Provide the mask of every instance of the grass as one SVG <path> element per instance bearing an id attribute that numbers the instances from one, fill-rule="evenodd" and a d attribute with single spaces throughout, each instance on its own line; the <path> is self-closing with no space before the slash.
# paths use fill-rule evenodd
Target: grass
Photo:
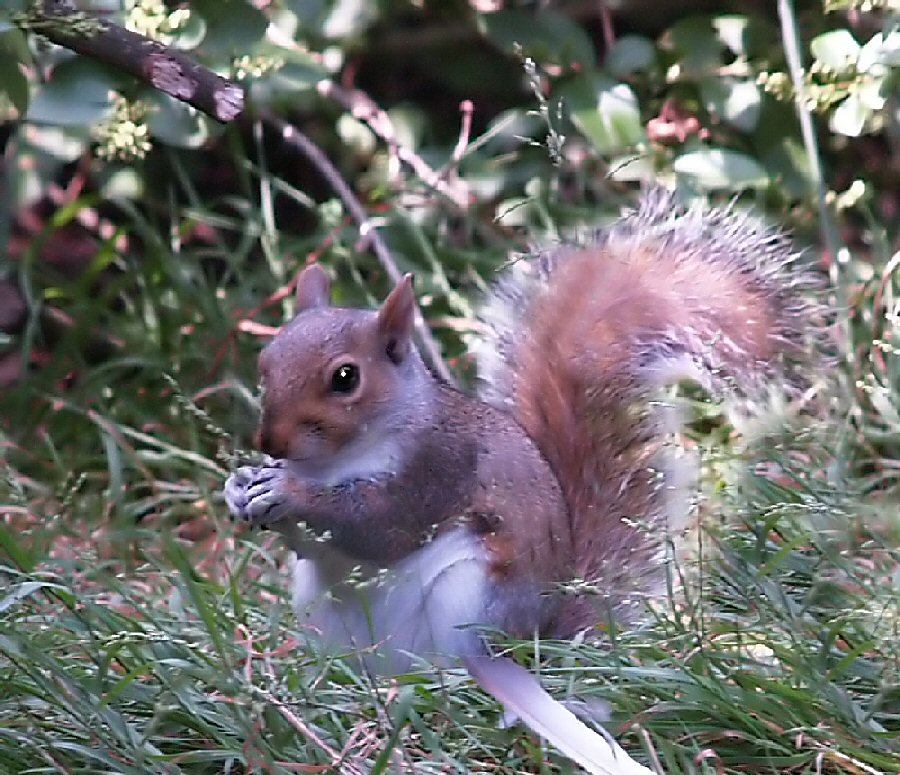
<path id="1" fill-rule="evenodd" d="M 328 659 L 296 642 L 270 539 L 242 536 L 211 518 L 193 522 L 87 527 L 79 507 L 49 517 L 12 511 L 0 533 L 5 590 L 0 607 L 0 772 L 203 772 L 382 772 L 570 772 L 572 768 L 517 729 L 499 729 L 497 708 L 458 670 L 390 680 L 361 674 L 351 659 Z M 541 669 L 542 681 L 555 696 L 605 701 L 612 709 L 610 727 L 641 759 L 660 762 L 667 772 L 894 772 L 898 768 L 897 736 L 900 717 L 900 607 L 892 585 L 898 558 L 885 537 L 869 532 L 839 507 L 808 492 L 767 486 L 741 524 L 717 535 L 700 567 L 701 576 L 638 630 L 618 633 L 605 647 L 553 642 L 510 644 L 520 657 Z"/>
<path id="2" fill-rule="evenodd" d="M 494 772 L 567 773 L 574 767 L 519 728 L 501 728 L 499 708 L 461 671 L 429 669 L 393 680 L 366 675 L 351 658 L 328 658 L 300 639 L 289 613 L 277 545 L 270 536 L 243 532 L 228 523 L 219 492 L 228 469 L 250 438 L 254 413 L 255 356 L 260 343 L 251 325 L 279 323 L 286 306 L 271 293 L 289 279 L 300 255 L 322 256 L 339 269 L 341 301 L 360 304 L 383 290 L 383 277 L 353 251 L 356 233 L 329 202 L 319 208 L 319 226 L 304 236 L 274 233 L 271 201 L 256 195 L 208 197 L 196 191 L 179 157 L 172 154 L 167 206 L 145 207 L 119 202 L 114 215 L 133 250 L 103 246 L 87 280 L 66 281 L 30 257 L 18 264 L 20 280 L 36 303 L 18 344 L 25 360 L 42 354 L 43 367 L 0 397 L 0 461 L 0 773 Z M 752 467 L 731 447 L 708 459 L 706 525 L 695 537 L 696 551 L 677 569 L 687 579 L 633 631 L 609 633 L 601 645 L 551 642 L 507 644 L 555 696 L 610 706 L 609 730 L 640 760 L 673 774 L 736 772 L 851 773 L 900 772 L 900 600 L 897 595 L 900 525 L 890 491 L 897 484 L 896 355 L 872 344 L 885 339 L 880 309 L 896 307 L 897 279 L 886 258 L 858 276 L 851 324 L 857 351 L 847 375 L 825 398 L 809 439 L 770 438 L 760 451 L 768 473 L 728 482 L 720 470 Z M 423 254 L 419 287 L 451 353 L 459 353 L 467 330 L 465 292 L 478 284 L 465 249 L 419 250 L 427 227 L 388 210 L 385 231 L 405 270 Z M 77 322 L 46 339 L 45 311 L 60 306 Z M 86 198 L 68 208 L 71 219 L 94 202 Z M 256 178 L 235 159 L 249 192 Z M 481 251 L 500 264 L 502 244 Z M 285 185 L 281 195 L 307 205 Z"/>

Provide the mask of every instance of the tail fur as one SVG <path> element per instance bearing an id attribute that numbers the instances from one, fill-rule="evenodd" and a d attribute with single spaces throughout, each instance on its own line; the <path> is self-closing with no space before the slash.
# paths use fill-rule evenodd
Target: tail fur
<path id="1" fill-rule="evenodd" d="M 610 737 L 604 736 L 589 728 L 569 710 L 550 696 L 531 673 L 508 657 L 471 656 L 464 659 L 467 669 L 483 688 L 501 702 L 507 711 L 523 721 L 528 727 L 548 741 L 592 775 L 654 775 L 653 771 L 641 765 L 633 759 Z"/>
<path id="2" fill-rule="evenodd" d="M 773 385 L 791 390 L 798 384 L 799 364 L 806 360 L 809 310 L 797 290 L 809 277 L 790 268 L 796 257 L 787 238 L 743 213 L 678 206 L 670 193 L 655 189 L 645 195 L 638 210 L 610 228 L 597 232 L 586 245 L 564 246 L 512 264 L 483 312 L 490 333 L 479 353 L 479 371 L 484 383 L 483 398 L 512 413 L 533 439 L 558 476 L 567 501 L 576 556 L 560 577 L 580 578 L 600 589 L 616 613 L 626 617 L 640 597 L 657 589 L 665 578 L 661 550 L 667 534 L 680 528 L 687 513 L 694 466 L 679 463 L 679 447 L 671 443 L 678 424 L 654 397 L 659 388 L 684 379 L 694 379 L 714 394 L 751 401 Z M 597 607 L 577 600 L 562 606 L 553 633 L 563 637 L 597 623 Z"/>

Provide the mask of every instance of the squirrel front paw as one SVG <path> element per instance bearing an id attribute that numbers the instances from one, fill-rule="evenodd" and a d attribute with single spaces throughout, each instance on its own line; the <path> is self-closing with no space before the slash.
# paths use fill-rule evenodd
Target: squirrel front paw
<path id="1" fill-rule="evenodd" d="M 237 469 L 229 476 L 224 489 L 224 497 L 233 519 L 264 527 L 281 521 L 291 516 L 289 479 L 291 475 L 281 461 L 267 460 L 263 466 L 243 466 Z"/>

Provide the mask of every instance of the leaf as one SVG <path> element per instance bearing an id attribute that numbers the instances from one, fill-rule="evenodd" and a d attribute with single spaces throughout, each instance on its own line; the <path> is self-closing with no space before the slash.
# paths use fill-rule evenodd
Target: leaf
<path id="1" fill-rule="evenodd" d="M 799 198 L 807 194 L 813 185 L 810 171 L 809 158 L 802 142 L 795 136 L 786 133 L 780 140 L 769 147 L 760 158 L 766 169 L 770 179 L 775 186 L 789 198 Z"/>
<path id="2" fill-rule="evenodd" d="M 254 99 L 266 103 L 277 97 L 309 91 L 328 74 L 325 68 L 303 52 L 291 52 L 284 58 L 288 60 L 283 66 L 266 73 L 257 78 L 249 79 L 248 86 Z"/>
<path id="3" fill-rule="evenodd" d="M 721 64 L 722 57 L 720 43 L 712 27 L 711 19 L 703 17 L 690 17 L 675 24 L 668 33 L 672 46 L 680 56 L 679 66 L 684 75 L 689 76 L 706 75 Z"/>
<path id="4" fill-rule="evenodd" d="M 206 19 L 200 13 L 190 13 L 185 23 L 180 26 L 173 34 L 171 43 L 172 47 L 181 50 L 191 50 L 197 48 L 202 42 L 206 36 L 208 28 Z"/>
<path id="5" fill-rule="evenodd" d="M 313 28 L 317 28 L 321 22 L 326 6 L 325 0 L 286 0 L 286 5 L 295 16 L 301 27 L 308 29 Z"/>
<path id="6" fill-rule="evenodd" d="M 242 0 L 194 0 L 191 4 L 191 10 L 202 15 L 207 25 L 206 34 L 198 50 L 204 54 L 215 59 L 250 53 L 255 43 L 262 39 L 268 24 L 267 18 L 261 11 Z"/>
<path id="7" fill-rule="evenodd" d="M 861 48 L 856 65 L 859 71 L 869 73 L 881 67 L 893 67 L 900 66 L 900 30 L 894 30 L 885 38 L 881 32 L 876 34 Z"/>
<path id="8" fill-rule="evenodd" d="M 837 29 L 818 36 L 811 41 L 810 48 L 814 58 L 835 72 L 842 72 L 857 61 L 861 50 L 859 45 L 847 29 Z"/>
<path id="9" fill-rule="evenodd" d="M 48 82 L 37 89 L 26 115 L 26 120 L 36 123 L 64 126 L 91 126 L 105 119 L 111 111 L 111 92 L 116 84 L 107 71 L 90 61 L 79 57 L 73 57 L 55 67 Z"/>
<path id="10" fill-rule="evenodd" d="M 763 167 L 750 156 L 730 150 L 717 148 L 704 148 L 681 155 L 673 163 L 674 171 L 695 186 L 703 190 L 725 189 L 730 190 L 739 190 L 766 186 L 769 182 L 767 174 Z"/>
<path id="11" fill-rule="evenodd" d="M 834 111 L 829 121 L 829 127 L 836 133 L 852 137 L 857 137 L 862 133 L 867 119 L 872 113 L 871 109 L 867 107 L 857 94 L 851 94 L 840 103 Z"/>
<path id="12" fill-rule="evenodd" d="M 24 571 L 32 571 L 35 565 L 35 560 L 27 550 L 20 544 L 12 530 L 4 525 L 0 523 L 0 556 L 7 557 L 20 569 Z"/>
<path id="13" fill-rule="evenodd" d="M 3 613 L 14 606 L 18 603 L 40 591 L 46 590 L 67 591 L 66 588 L 58 584 L 41 581 L 27 581 L 10 587 L 6 595 L 0 601 L 0 613 Z"/>
<path id="14" fill-rule="evenodd" d="M 729 124 L 743 131 L 749 132 L 755 129 L 759 118 L 761 103 L 760 89 L 754 80 L 725 77 L 703 79 L 700 84 L 701 96 L 708 111 L 720 117 Z"/>
<path id="15" fill-rule="evenodd" d="M 650 70 L 656 66 L 656 49 L 652 41 L 642 36 L 634 35 L 625 35 L 617 40 L 613 47 L 608 53 L 604 64 L 607 70 L 613 75 L 620 78 L 631 74 Z"/>
<path id="16" fill-rule="evenodd" d="M 719 41 L 727 47 L 730 51 L 739 56 L 749 56 L 751 47 L 751 19 L 745 15 L 721 15 L 712 20 L 712 26 Z"/>
<path id="17" fill-rule="evenodd" d="M 197 148 L 207 141 L 211 135 L 213 124 L 198 111 L 166 94 L 154 91 L 143 98 L 152 106 L 147 115 L 147 123 L 150 131 L 154 138 L 170 145 L 187 148 Z"/>
<path id="18" fill-rule="evenodd" d="M 618 83 L 598 73 L 589 73 L 571 81 L 560 94 L 573 123 L 601 154 L 617 153 L 631 148 L 645 140 L 646 136 L 641 122 L 637 99 L 628 84 Z"/>
<path id="19" fill-rule="evenodd" d="M 566 66 L 577 64 L 584 68 L 593 67 L 596 57 L 593 45 L 584 28 L 565 15 L 555 11 L 547 10 L 535 13 L 524 9 L 507 9 L 492 13 L 478 15 L 478 22 L 485 36 L 501 49 L 514 54 L 519 46 L 529 56 L 542 63 L 551 63 Z"/>
<path id="20" fill-rule="evenodd" d="M 748 58 L 764 51 L 769 44 L 770 37 L 762 22 L 744 15 L 722 15 L 713 17 L 701 16 L 690 16 L 674 24 L 668 34 L 672 47 L 678 55 L 678 65 L 682 75 L 690 78 L 707 77 L 717 71 L 722 64 L 732 60 L 734 56 Z"/>
<path id="21" fill-rule="evenodd" d="M 14 26 L 2 23 L 0 23 L 0 59 L 5 59 L 8 57 L 18 60 L 20 63 L 31 64 L 32 60 L 32 55 L 27 37 L 23 31 Z"/>
<path id="22" fill-rule="evenodd" d="M 26 114 L 28 107 L 29 91 L 28 82 L 21 70 L 17 61 L 12 58 L 0 57 L 0 95 L 5 95 L 20 114 Z"/>

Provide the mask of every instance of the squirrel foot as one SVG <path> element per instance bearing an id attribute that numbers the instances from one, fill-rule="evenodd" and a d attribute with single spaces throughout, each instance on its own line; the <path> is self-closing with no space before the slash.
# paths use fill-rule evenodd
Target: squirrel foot
<path id="1" fill-rule="evenodd" d="M 262 466 L 241 466 L 229 476 L 224 489 L 225 500 L 233 519 L 238 520 L 262 527 L 269 526 L 290 516 L 292 510 L 289 483 L 291 476 L 283 461 L 267 459 Z"/>

